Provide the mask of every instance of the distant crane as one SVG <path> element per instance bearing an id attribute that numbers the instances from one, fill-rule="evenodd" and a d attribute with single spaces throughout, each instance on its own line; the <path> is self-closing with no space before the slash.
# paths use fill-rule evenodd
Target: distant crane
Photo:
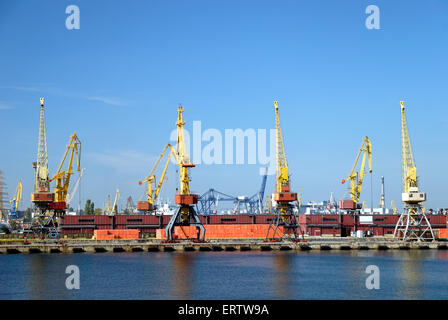
<path id="1" fill-rule="evenodd" d="M 360 198 L 365 171 L 366 158 L 368 155 L 369 167 L 369 173 L 373 172 L 372 171 L 372 148 L 371 143 L 368 137 L 365 137 L 352 169 L 350 173 L 347 178 L 342 180 L 342 185 L 348 180 L 350 180 L 350 195 L 351 201 L 340 201 L 340 208 L 348 210 L 353 211 L 357 209 L 357 204 Z M 355 171 L 358 164 L 361 154 L 363 155 L 361 167 L 360 171 Z"/>
<path id="2" fill-rule="evenodd" d="M 196 204 L 196 208 L 197 212 L 204 215 L 213 214 L 217 214 L 218 202 L 220 201 L 236 203 L 237 199 L 236 197 L 223 193 L 212 188 L 211 187 L 208 191 L 201 195 L 198 199 L 198 203 Z"/>
<path id="3" fill-rule="evenodd" d="M 393 214 L 396 215 L 397 213 L 397 208 L 396 208 L 394 200 L 391 200 L 391 207 L 393 210 Z"/>
<path id="4" fill-rule="evenodd" d="M 299 212 L 302 205 L 302 197 L 301 199 L 303 189 L 304 188 L 300 187 L 298 195 L 297 206 L 298 204 L 298 208 Z"/>
<path id="5" fill-rule="evenodd" d="M 11 208 L 9 214 L 9 218 L 12 219 L 17 219 L 18 210 L 19 204 L 22 199 L 22 185 L 21 181 L 19 181 L 17 186 L 12 200 L 10 200 L 10 203 L 12 203 Z"/>
<path id="6" fill-rule="evenodd" d="M 126 204 L 126 213 L 129 214 L 134 214 L 135 212 L 136 207 L 135 206 L 134 202 L 131 196 L 130 195 L 127 199 Z"/>
<path id="7" fill-rule="evenodd" d="M 113 205 L 112 210 L 113 214 L 118 214 L 118 201 L 120 196 L 120 192 L 118 188 L 116 191 L 116 192 Z"/>
<path id="8" fill-rule="evenodd" d="M 116 189 L 116 191 L 113 204 L 111 202 L 111 198 L 109 193 L 106 204 L 104 210 L 104 214 L 107 215 L 116 215 L 118 210 L 117 205 L 120 196 L 120 192 L 119 189 Z"/>
<path id="9" fill-rule="evenodd" d="M 274 217 L 270 223 L 266 237 L 266 240 L 271 240 L 275 241 L 279 240 L 283 237 L 277 236 L 278 226 L 284 226 L 285 235 L 287 238 L 291 230 L 293 234 L 293 240 L 298 240 L 298 232 L 302 235 L 303 240 L 303 233 L 300 227 L 299 221 L 297 213 L 294 213 L 291 202 L 297 202 L 297 194 L 290 191 L 290 183 L 289 168 L 287 163 L 282 134 L 281 130 L 278 106 L 278 102 L 274 101 L 275 124 L 276 142 L 276 169 L 275 192 L 272 196 L 274 203 Z M 270 234 L 272 228 L 273 232 L 272 237 Z"/>
<path id="10" fill-rule="evenodd" d="M 236 201 L 234 205 L 234 212 L 238 213 L 244 210 L 248 213 L 255 214 L 261 214 L 263 210 L 263 201 L 267 178 L 268 169 L 266 167 L 262 177 L 262 181 L 261 185 L 260 190 L 251 197 L 243 196 L 237 196 Z"/>
<path id="11" fill-rule="evenodd" d="M 259 191 L 250 197 L 246 196 L 234 196 L 226 194 L 211 188 L 206 192 L 200 196 L 199 195 L 197 206 L 196 204 L 196 209 L 199 214 L 216 214 L 218 209 L 218 202 L 221 201 L 229 202 L 233 202 L 233 213 L 239 213 L 244 210 L 248 213 L 253 214 L 259 214 L 263 213 L 263 205 L 265 189 L 266 185 L 268 168 L 264 168 L 266 169 L 263 174 L 261 186 Z"/>
<path id="12" fill-rule="evenodd" d="M 112 215 L 113 211 L 113 207 L 112 206 L 110 194 L 108 194 L 106 203 L 104 207 L 104 210 L 103 211 L 105 215 Z"/>
<path id="13" fill-rule="evenodd" d="M 147 201 L 137 201 L 137 210 L 149 212 L 154 210 L 154 205 L 160 192 L 162 187 L 173 150 L 171 145 L 167 144 L 163 150 L 151 171 L 147 178 L 146 177 L 143 181 L 139 181 L 139 185 L 141 185 L 147 181 L 147 190 L 146 194 L 147 198 Z M 160 162 L 164 156 L 168 149 L 169 150 L 167 159 L 160 178 L 159 182 L 156 187 L 156 178 L 154 173 Z"/>
<path id="14" fill-rule="evenodd" d="M 380 208 L 382 209 L 382 213 L 384 214 L 386 213 L 385 194 L 385 183 L 384 176 L 382 176 L 381 179 L 381 186 L 382 184 L 381 193 L 379 207 Z"/>
<path id="15" fill-rule="evenodd" d="M 408 132 L 404 101 L 401 101 L 401 122 L 402 144 L 402 173 L 403 187 L 402 200 L 404 203 L 404 209 L 396 225 L 394 233 L 394 238 L 400 238 L 403 240 L 434 240 L 434 234 L 430 223 L 426 216 L 422 203 L 426 200 L 426 193 L 419 192 L 418 182 L 417 169 L 415 164 Z"/>
<path id="16" fill-rule="evenodd" d="M 263 213 L 266 213 L 271 214 L 272 212 L 272 200 L 271 195 L 267 195 L 263 206 Z"/>

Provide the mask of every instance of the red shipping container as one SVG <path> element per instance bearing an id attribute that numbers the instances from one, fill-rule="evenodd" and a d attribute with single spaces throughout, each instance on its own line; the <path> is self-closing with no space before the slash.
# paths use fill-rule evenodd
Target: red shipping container
<path id="1" fill-rule="evenodd" d="M 355 203 L 351 200 L 340 200 L 339 203 L 340 209 L 355 209 Z"/>

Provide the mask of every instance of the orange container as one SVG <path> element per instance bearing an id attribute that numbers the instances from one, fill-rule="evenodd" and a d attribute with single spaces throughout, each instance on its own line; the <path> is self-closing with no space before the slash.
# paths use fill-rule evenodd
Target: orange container
<path id="1" fill-rule="evenodd" d="M 444 228 L 446 229 L 438 229 L 439 237 L 440 238 L 448 238 L 448 229 Z"/>
<path id="2" fill-rule="evenodd" d="M 107 230 L 94 230 L 94 239 L 102 240 L 103 239 L 138 239 L 139 237 L 139 230 L 137 229 L 125 230 L 127 229 L 117 229 L 109 230 L 105 229 Z"/>
<path id="3" fill-rule="evenodd" d="M 165 229 L 156 229 L 156 239 L 166 239 L 165 234 Z"/>

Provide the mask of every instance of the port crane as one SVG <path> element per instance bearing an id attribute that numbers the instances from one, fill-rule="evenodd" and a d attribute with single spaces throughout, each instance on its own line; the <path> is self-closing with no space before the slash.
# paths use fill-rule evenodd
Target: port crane
<path id="1" fill-rule="evenodd" d="M 17 216 L 19 204 L 22 199 L 22 185 L 21 181 L 19 181 L 15 191 L 13 199 L 9 201 L 12 204 L 11 207 L 9 214 L 9 218 L 12 219 L 17 219 Z"/>
<path id="2" fill-rule="evenodd" d="M 80 164 L 81 150 L 81 143 L 75 132 L 70 138 L 70 140 L 57 171 L 57 172 L 52 178 L 49 182 L 56 180 L 55 195 L 55 200 L 51 207 L 57 212 L 60 213 L 67 209 L 67 198 L 71 176 L 74 174 L 73 169 L 73 161 L 76 154 L 76 159 L 77 171 L 81 172 Z M 68 166 L 66 170 L 62 170 L 63 167 L 69 153 L 70 153 Z"/>
<path id="3" fill-rule="evenodd" d="M 404 204 L 404 209 L 396 225 L 394 233 L 394 238 L 400 238 L 403 240 L 415 240 L 419 241 L 430 240 L 434 240 L 434 234 L 430 223 L 426 216 L 424 208 L 422 204 L 426 199 L 426 193 L 420 192 L 418 184 L 417 168 L 415 164 L 409 136 L 405 111 L 404 101 L 400 101 L 401 109 L 401 133 L 402 155 L 402 181 L 403 187 L 402 200 Z"/>
<path id="4" fill-rule="evenodd" d="M 165 177 L 169 163 L 171 159 L 172 152 L 176 152 L 170 144 L 167 144 L 160 155 L 150 173 L 143 181 L 139 181 L 139 186 L 146 182 L 147 184 L 147 189 L 146 193 L 147 201 L 137 201 L 137 210 L 149 212 L 154 210 L 155 204 L 162 187 Z M 158 183 L 156 181 L 155 171 L 161 161 L 167 152 L 169 149 L 168 155 L 160 179 Z"/>
<path id="5" fill-rule="evenodd" d="M 272 210 L 272 200 L 271 195 L 267 195 L 263 206 L 263 213 L 266 213 L 271 214 Z"/>
<path id="6" fill-rule="evenodd" d="M 234 205 L 238 201 L 237 197 L 230 195 L 224 193 L 214 189 L 210 188 L 208 191 L 199 196 L 198 201 L 196 205 L 196 211 L 200 214 L 204 215 L 215 214 L 218 212 L 218 206 L 219 202 L 232 202 Z"/>
<path id="7" fill-rule="evenodd" d="M 48 163 L 46 133 L 44 103 L 45 99 L 40 97 L 40 116 L 39 129 L 38 146 L 37 161 L 32 163 L 35 170 L 34 187 L 33 193 L 31 195 L 31 200 L 41 217 L 45 217 L 46 212 L 49 210 L 51 205 L 55 199 L 55 194 L 50 191 L 50 183 L 48 165 Z"/>
<path id="8" fill-rule="evenodd" d="M 394 200 L 391 200 L 391 207 L 393 211 L 394 216 L 396 213 L 397 215 L 397 208 L 396 208 Z"/>
<path id="9" fill-rule="evenodd" d="M 165 230 L 167 240 L 173 240 L 173 233 L 175 226 L 195 226 L 197 230 L 197 240 L 205 240 L 205 229 L 196 212 L 194 206 L 198 201 L 198 195 L 190 193 L 190 182 L 189 169 L 196 166 L 190 162 L 186 149 L 184 135 L 184 130 L 185 122 L 183 119 L 183 106 L 178 106 L 178 116 L 176 124 L 177 128 L 177 138 L 175 151 L 171 146 L 169 146 L 179 168 L 180 189 L 178 193 L 175 194 L 175 203 L 178 205 Z"/>
<path id="10" fill-rule="evenodd" d="M 290 185 L 289 167 L 287 163 L 280 123 L 278 102 L 274 101 L 275 126 L 276 140 L 276 165 L 275 188 L 275 193 L 272 194 L 272 198 L 274 202 L 273 212 L 274 216 L 269 226 L 268 231 L 266 236 L 266 240 L 275 241 L 281 240 L 281 237 L 277 235 L 278 227 L 281 226 L 284 228 L 284 237 L 297 241 L 300 233 L 303 240 L 303 233 L 300 227 L 298 216 L 294 211 L 291 203 L 298 201 L 297 193 L 291 192 Z M 270 233 L 271 229 L 273 232 L 272 237 Z M 292 237 L 289 236 L 291 231 L 292 231 Z"/>
<path id="11" fill-rule="evenodd" d="M 57 228 L 57 223 L 53 206 L 55 199 L 55 193 L 51 192 L 50 187 L 50 182 L 48 164 L 45 117 L 44 106 L 45 99 L 40 97 L 40 114 L 39 129 L 38 146 L 37 161 L 32 163 L 35 171 L 34 184 L 34 189 L 31 195 L 31 200 L 34 205 L 35 210 L 38 215 L 35 220 L 36 224 L 33 225 L 30 230 L 26 230 L 26 234 L 31 233 L 36 233 L 42 235 L 47 235 L 51 238 L 55 238 L 60 237 Z"/>
<path id="12" fill-rule="evenodd" d="M 113 204 L 111 204 L 111 200 L 110 195 L 109 193 L 108 196 L 106 204 L 104 210 L 104 214 L 109 215 L 113 215 L 117 213 L 117 205 L 120 194 L 119 189 L 116 189 L 116 191 Z"/>
<path id="13" fill-rule="evenodd" d="M 372 146 L 370 141 L 367 135 L 363 140 L 362 145 L 357 156 L 353 167 L 350 173 L 347 178 L 342 180 L 341 183 L 344 184 L 350 179 L 350 201 L 340 201 L 340 209 L 343 209 L 351 211 L 356 211 L 358 208 L 358 204 L 362 190 L 362 186 L 365 174 L 366 159 L 368 156 L 369 168 L 369 173 L 373 172 L 372 171 Z M 361 155 L 362 155 L 361 167 L 359 173 L 356 169 Z"/>
<path id="14" fill-rule="evenodd" d="M 72 169 L 74 154 L 76 154 L 78 166 L 76 170 L 80 171 L 80 160 L 81 144 L 75 133 L 71 136 L 70 141 L 57 172 L 51 180 L 49 177 L 46 132 L 44 105 L 45 99 L 40 97 L 40 113 L 39 132 L 37 161 L 32 163 L 35 170 L 34 189 L 31 195 L 31 199 L 39 216 L 37 217 L 36 222 L 27 232 L 38 233 L 42 235 L 46 234 L 51 238 L 55 238 L 59 237 L 57 219 L 57 215 L 63 213 L 67 207 L 66 201 L 71 175 L 73 174 Z M 70 150 L 72 150 L 69 163 L 68 169 L 63 171 L 62 170 L 65 160 Z M 56 185 L 55 192 L 51 192 L 50 187 L 50 182 L 56 180 Z"/>
<path id="15" fill-rule="evenodd" d="M 134 214 L 135 212 L 136 207 L 133 200 L 131 196 L 130 195 L 127 199 L 126 204 L 126 214 Z"/>

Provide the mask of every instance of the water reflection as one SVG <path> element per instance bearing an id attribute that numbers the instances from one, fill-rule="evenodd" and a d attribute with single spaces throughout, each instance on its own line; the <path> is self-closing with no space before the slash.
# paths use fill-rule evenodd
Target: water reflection
<path id="1" fill-rule="evenodd" d="M 421 289 L 423 284 L 422 277 L 422 264 L 424 260 L 422 257 L 421 252 L 412 250 L 408 252 L 407 258 L 401 260 L 399 265 L 400 269 L 400 276 L 401 282 L 400 286 L 402 289 L 398 291 L 399 296 L 396 298 L 403 299 L 421 299 Z"/>
<path id="2" fill-rule="evenodd" d="M 273 254 L 273 267 L 274 275 L 272 279 L 274 291 L 275 299 L 291 299 L 292 290 L 291 286 L 293 282 L 291 276 L 293 271 L 292 269 L 293 255 L 286 253 Z"/>
<path id="3" fill-rule="evenodd" d="M 27 269 L 28 279 L 25 283 L 28 288 L 29 299 L 69 299 L 73 297 L 73 293 L 66 289 L 65 284 L 66 275 L 65 270 L 66 264 L 54 263 L 54 259 L 49 255 L 45 254 L 36 254 L 29 257 L 29 263 L 25 264 Z"/>
<path id="4" fill-rule="evenodd" d="M 172 297 L 169 299 L 177 299 L 184 300 L 193 299 L 192 290 L 192 285 L 194 282 L 194 270 L 193 266 L 196 255 L 193 253 L 173 253 L 172 256 L 173 269 L 172 270 L 171 279 Z"/>
<path id="5" fill-rule="evenodd" d="M 200 253 L 195 252 L 151 253 L 140 253 L 57 255 L 36 254 L 30 255 L 7 255 L 0 257 L 0 298 L 17 299 L 283 299 L 446 299 L 448 251 L 419 250 L 359 251 L 334 251 L 328 252 L 305 252 L 234 253 L 222 252 Z M 65 267 L 72 264 L 80 267 L 81 290 L 66 290 L 65 285 Z M 369 290 L 364 286 L 368 276 L 365 272 L 367 265 L 377 265 L 380 269 L 380 290 Z"/>

